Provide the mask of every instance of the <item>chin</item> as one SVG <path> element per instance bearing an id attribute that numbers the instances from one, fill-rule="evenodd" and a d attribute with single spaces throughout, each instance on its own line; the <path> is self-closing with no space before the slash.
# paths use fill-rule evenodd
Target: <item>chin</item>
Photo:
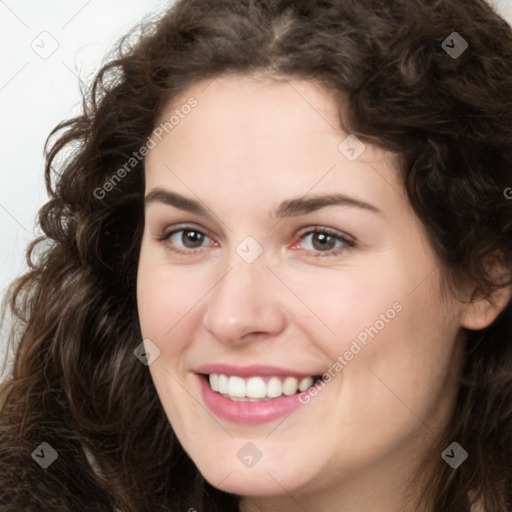
<path id="1" fill-rule="evenodd" d="M 211 472 L 202 473 L 206 480 L 214 487 L 228 493 L 244 496 L 275 496 L 283 494 L 283 487 L 289 492 L 294 492 L 298 483 L 297 480 L 297 475 L 281 475 L 278 479 L 274 476 L 276 471 L 252 468 L 247 470 L 242 469 L 226 473 L 221 474 L 213 468 Z"/>
<path id="2" fill-rule="evenodd" d="M 235 440 L 237 446 L 233 453 L 226 456 L 227 449 L 223 451 L 223 455 L 215 454 L 207 460 L 199 461 L 195 460 L 196 466 L 206 480 L 214 487 L 228 493 L 247 496 L 274 496 L 283 494 L 283 489 L 292 493 L 299 488 L 304 488 L 313 478 L 312 473 L 316 473 L 310 465 L 306 468 L 301 469 L 301 465 L 297 457 L 287 462 L 285 453 L 262 454 L 261 458 L 249 468 L 240 460 L 236 453 L 240 450 L 239 446 L 250 446 L 251 442 L 239 438 Z M 241 459 L 243 459 L 243 454 L 252 451 L 246 447 L 246 452 L 242 452 Z M 309 473 L 305 474 L 304 469 Z"/>

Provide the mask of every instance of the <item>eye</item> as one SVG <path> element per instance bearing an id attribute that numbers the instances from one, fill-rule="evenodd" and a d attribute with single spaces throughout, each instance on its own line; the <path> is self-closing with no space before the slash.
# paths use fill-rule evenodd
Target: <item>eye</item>
<path id="1" fill-rule="evenodd" d="M 166 241 L 169 249 L 181 254 L 188 254 L 196 252 L 197 250 L 209 245 L 214 245 L 215 243 L 210 237 L 198 229 L 192 226 L 189 226 L 162 233 L 157 239 L 159 241 Z"/>
<path id="2" fill-rule="evenodd" d="M 317 257 L 338 255 L 342 251 L 355 246 L 355 241 L 339 232 L 326 228 L 315 228 L 300 235 L 300 242 L 295 243 L 291 248 L 297 248 L 297 244 L 302 244 L 307 251 L 315 252 L 314 256 Z"/>
<path id="3" fill-rule="evenodd" d="M 299 234 L 299 241 L 293 244 L 292 249 L 304 248 L 316 257 L 331 256 L 337 255 L 341 252 L 355 246 L 355 241 L 342 233 L 325 227 L 317 227 Z M 176 253 L 184 255 L 189 255 L 199 251 L 204 247 L 211 246 L 216 246 L 217 242 L 200 230 L 193 226 L 182 226 L 163 233 L 157 237 L 158 241 L 165 242 L 168 249 Z"/>

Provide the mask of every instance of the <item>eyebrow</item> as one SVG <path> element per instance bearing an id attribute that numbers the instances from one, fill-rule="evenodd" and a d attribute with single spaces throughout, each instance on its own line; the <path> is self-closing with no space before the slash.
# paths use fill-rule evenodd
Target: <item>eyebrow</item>
<path id="1" fill-rule="evenodd" d="M 379 215 L 384 216 L 383 212 L 372 204 L 348 196 L 343 194 L 331 194 L 329 195 L 319 195 L 308 198 L 302 197 L 289 199 L 282 202 L 275 211 L 272 216 L 276 218 L 282 218 L 302 215 L 330 206 L 343 206 L 354 207 L 375 213 Z M 179 209 L 206 217 L 212 217 L 207 208 L 203 206 L 200 202 L 186 197 L 174 192 L 160 188 L 155 188 L 149 192 L 145 199 L 145 206 L 154 203 L 161 203 L 175 207 Z"/>

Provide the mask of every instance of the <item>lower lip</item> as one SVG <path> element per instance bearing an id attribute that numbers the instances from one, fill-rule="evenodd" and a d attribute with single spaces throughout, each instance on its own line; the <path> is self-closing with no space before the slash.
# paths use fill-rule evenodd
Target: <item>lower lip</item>
<path id="1" fill-rule="evenodd" d="M 196 374 L 199 380 L 203 399 L 207 407 L 216 415 L 222 418 L 236 423 L 253 424 L 262 424 L 277 419 L 290 413 L 302 405 L 299 399 L 299 394 L 295 394 L 290 396 L 283 396 L 269 400 L 258 402 L 248 402 L 233 401 L 224 397 L 218 393 L 212 390 L 203 375 Z"/>

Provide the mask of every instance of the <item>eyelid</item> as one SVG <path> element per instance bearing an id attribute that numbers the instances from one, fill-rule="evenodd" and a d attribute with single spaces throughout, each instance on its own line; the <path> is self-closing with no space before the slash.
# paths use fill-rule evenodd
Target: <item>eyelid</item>
<path id="1" fill-rule="evenodd" d="M 308 234 L 315 233 L 315 232 L 324 233 L 343 239 L 348 243 L 352 243 L 355 244 L 357 240 L 350 235 L 346 233 L 330 227 L 319 225 L 313 225 L 302 229 L 298 231 L 298 235 L 301 239 Z"/>
<path id="2" fill-rule="evenodd" d="M 203 234 L 214 240 L 215 238 L 208 230 L 201 226 L 190 223 L 183 223 L 164 228 L 161 230 L 160 234 L 156 235 L 154 238 L 159 241 L 162 241 L 168 238 L 173 234 L 179 231 L 185 231 L 189 230 L 192 231 L 194 230 Z"/>

